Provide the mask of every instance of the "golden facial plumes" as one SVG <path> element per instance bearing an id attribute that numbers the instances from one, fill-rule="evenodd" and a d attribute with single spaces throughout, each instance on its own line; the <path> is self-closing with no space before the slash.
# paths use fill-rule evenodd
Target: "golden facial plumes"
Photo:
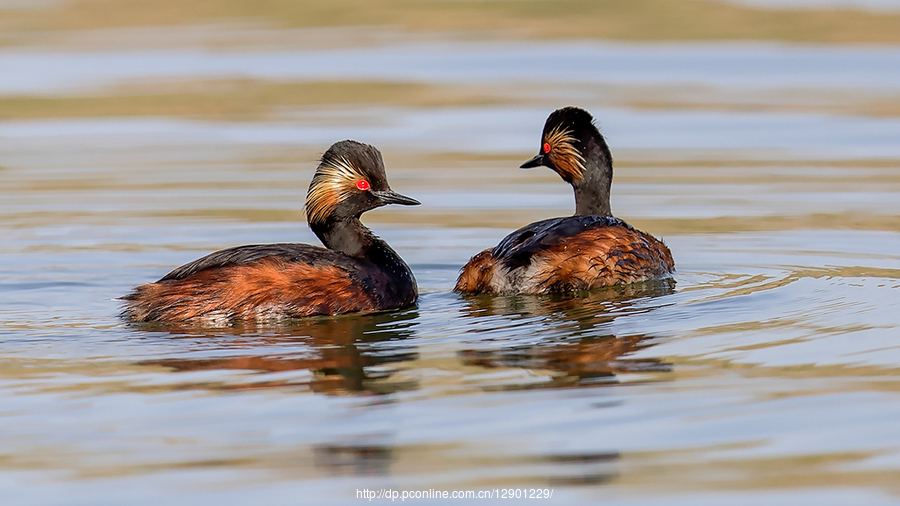
<path id="1" fill-rule="evenodd" d="M 361 191 L 357 186 L 358 181 L 368 179 L 363 172 L 343 157 L 339 157 L 322 161 L 311 182 L 306 201 L 307 222 L 312 223 L 319 223 L 325 221 L 335 210 L 339 203 L 354 193 Z"/>
<path id="2" fill-rule="evenodd" d="M 572 133 L 571 129 L 565 128 L 561 125 L 556 125 L 546 136 L 544 142 L 550 145 L 551 150 L 546 155 L 562 177 L 569 181 L 579 181 L 583 179 L 584 165 L 585 161 L 582 155 L 575 146 L 575 138 Z"/>

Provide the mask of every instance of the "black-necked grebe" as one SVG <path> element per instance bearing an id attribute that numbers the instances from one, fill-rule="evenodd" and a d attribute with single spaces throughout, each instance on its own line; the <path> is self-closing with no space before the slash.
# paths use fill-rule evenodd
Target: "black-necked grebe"
<path id="1" fill-rule="evenodd" d="M 387 180 L 381 154 L 375 147 L 349 140 L 336 143 L 325 152 L 310 184 L 306 200 L 307 220 L 311 229 L 327 248 L 303 244 L 274 244 L 241 246 L 215 252 L 174 270 L 157 281 L 139 286 L 125 297 L 124 317 L 140 322 L 169 322 L 202 321 L 225 323 L 237 320 L 265 320 L 393 309 L 414 305 L 418 295 L 416 282 L 410 269 L 398 254 L 359 221 L 361 213 L 389 204 L 418 205 L 418 201 L 392 191 Z"/>
<path id="2" fill-rule="evenodd" d="M 466 294 L 537 294 L 579 291 L 614 285 L 627 284 L 665 276 L 674 271 L 674 262 L 668 247 L 652 236 L 636 229 L 610 214 L 609 196 L 612 177 L 612 159 L 608 146 L 586 110 L 566 106 L 551 113 L 545 124 L 539 154 L 520 167 L 527 168 L 543 165 L 555 171 L 574 188 L 576 207 L 575 216 L 550 219 L 530 224 L 508 235 L 494 248 L 486 250 L 473 257 L 463 268 L 454 290 Z"/>

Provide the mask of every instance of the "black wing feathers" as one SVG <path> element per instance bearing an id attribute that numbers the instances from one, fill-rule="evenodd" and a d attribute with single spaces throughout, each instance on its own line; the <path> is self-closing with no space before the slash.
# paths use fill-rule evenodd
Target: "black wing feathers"
<path id="1" fill-rule="evenodd" d="M 289 262 L 302 262 L 312 265 L 327 264 L 351 270 L 352 259 L 341 253 L 323 248 L 306 244 L 290 243 L 283 244 L 247 245 L 217 251 L 194 261 L 179 267 L 161 278 L 156 282 L 171 282 L 183 279 L 207 269 L 252 263 L 265 258 L 276 258 Z"/>
<path id="2" fill-rule="evenodd" d="M 592 227 L 621 226 L 632 228 L 621 220 L 610 216 L 579 215 L 569 217 L 548 219 L 533 223 L 517 230 L 505 237 L 493 250 L 492 257 L 503 262 L 508 268 L 517 268 L 529 264 L 533 255 L 558 245 L 566 239 Z"/>

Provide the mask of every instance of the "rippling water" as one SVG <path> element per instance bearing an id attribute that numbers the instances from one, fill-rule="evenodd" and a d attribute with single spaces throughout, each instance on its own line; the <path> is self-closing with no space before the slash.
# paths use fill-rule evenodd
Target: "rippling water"
<path id="1" fill-rule="evenodd" d="M 353 503 L 360 489 L 428 490 L 552 489 L 557 504 L 894 504 L 900 501 L 900 198 L 900 119 L 859 105 L 895 100 L 900 66 L 896 49 L 796 49 L 753 44 L 742 48 L 580 45 L 544 52 L 512 43 L 485 49 L 468 44 L 394 47 L 340 53 L 331 73 L 308 70 L 320 53 L 158 55 L 5 52 L 0 59 L 22 67 L 0 77 L 0 90 L 66 90 L 140 77 L 118 63 L 136 57 L 150 77 L 210 78 L 288 68 L 278 78 L 434 80 L 484 84 L 488 96 L 516 95 L 515 101 L 414 106 L 397 103 L 298 107 L 275 118 L 222 121 L 136 117 L 10 119 L 0 122 L 0 477 L 7 504 Z M 422 200 L 420 208 L 384 209 L 366 215 L 366 222 L 410 262 L 423 292 L 417 308 L 387 314 L 311 319 L 288 325 L 200 329 L 131 325 L 117 319 L 118 296 L 210 251 L 237 244 L 316 240 L 303 223 L 302 200 L 317 157 L 331 142 L 348 136 L 381 146 L 394 189 Z M 553 108 L 573 102 L 593 110 L 618 160 L 612 208 L 618 216 L 665 239 L 676 259 L 675 279 L 571 297 L 461 298 L 450 291 L 459 267 L 472 255 L 528 221 L 572 213 L 572 192 L 549 171 L 515 169 L 537 149 L 542 122 Z M 560 65 L 522 89 L 520 79 L 548 64 Z M 562 73 L 580 59 L 604 63 L 584 72 Z M 652 106 L 636 104 L 649 97 L 671 103 Z"/>

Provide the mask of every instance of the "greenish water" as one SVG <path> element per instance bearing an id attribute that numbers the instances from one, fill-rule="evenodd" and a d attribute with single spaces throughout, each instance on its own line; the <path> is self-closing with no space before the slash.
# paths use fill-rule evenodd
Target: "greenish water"
<path id="1" fill-rule="evenodd" d="M 401 82 L 446 86 L 433 91 L 443 103 L 406 103 L 403 97 L 282 109 L 265 118 L 117 116 L 3 120 L 0 124 L 0 475 L 5 504 L 349 504 L 363 491 L 550 489 L 555 504 L 896 504 L 900 499 L 900 118 L 867 107 L 897 103 L 900 51 L 889 48 L 823 48 L 744 45 L 471 44 L 445 41 L 323 53 L 312 51 L 173 53 L 3 51 L 0 60 L 19 70 L 0 76 L 0 90 L 116 97 L 110 87 L 150 78 L 163 82 L 234 78 Z M 302 200 L 318 154 L 343 137 L 373 143 L 382 149 L 393 188 L 423 201 L 422 207 L 378 210 L 365 221 L 411 264 L 423 292 L 417 308 L 386 314 L 312 319 L 288 325 L 210 329 L 137 326 L 119 320 L 116 297 L 212 250 L 240 244 L 316 240 L 303 223 Z M 524 223 L 572 213 L 572 191 L 549 171 L 515 169 L 537 149 L 542 123 L 552 109 L 572 102 L 594 112 L 618 162 L 612 200 L 614 214 L 666 240 L 677 262 L 674 280 L 568 298 L 461 298 L 449 290 L 466 259 Z"/>

